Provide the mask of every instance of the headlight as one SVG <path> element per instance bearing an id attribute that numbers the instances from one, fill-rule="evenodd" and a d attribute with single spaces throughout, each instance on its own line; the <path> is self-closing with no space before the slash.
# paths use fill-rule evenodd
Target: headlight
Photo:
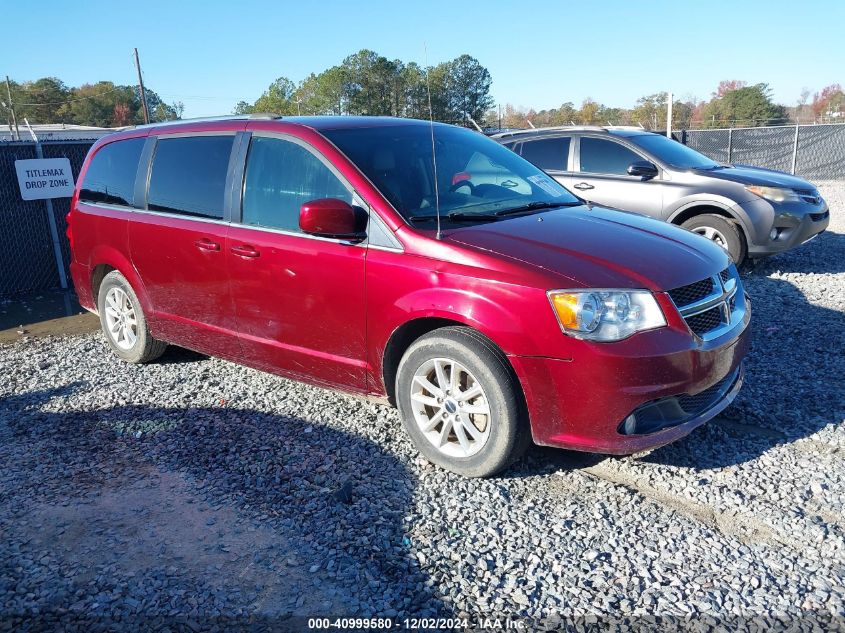
<path id="1" fill-rule="evenodd" d="M 637 332 L 665 326 L 666 320 L 654 297 L 650 292 L 642 290 L 595 290 L 573 291 L 562 290 L 548 292 L 550 301 L 562 330 L 567 334 L 576 338 L 605 342 L 622 340 Z"/>
<path id="2" fill-rule="evenodd" d="M 799 202 L 800 199 L 796 192 L 788 188 L 784 188 L 757 186 L 745 186 L 746 190 L 762 198 L 775 202 Z"/>

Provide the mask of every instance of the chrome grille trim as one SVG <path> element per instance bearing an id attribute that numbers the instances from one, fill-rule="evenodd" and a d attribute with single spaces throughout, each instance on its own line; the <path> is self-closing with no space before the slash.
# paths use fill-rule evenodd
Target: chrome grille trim
<path id="1" fill-rule="evenodd" d="M 742 289 L 735 266 L 730 267 L 711 277 L 713 292 L 707 296 L 689 304 L 678 306 L 673 298 L 673 302 L 692 333 L 699 339 L 705 342 L 718 338 L 735 327 L 740 322 L 744 319 L 746 311 L 744 292 L 738 292 Z M 690 324 L 690 319 L 716 308 L 720 310 L 720 321 L 710 329 L 699 332 L 701 319 L 696 319 Z M 672 292 L 668 294 L 672 299 Z"/>

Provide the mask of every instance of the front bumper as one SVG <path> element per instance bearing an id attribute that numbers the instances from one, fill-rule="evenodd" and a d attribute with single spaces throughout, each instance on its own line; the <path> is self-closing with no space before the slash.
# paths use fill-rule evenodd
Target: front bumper
<path id="1" fill-rule="evenodd" d="M 652 449 L 678 440 L 715 416 L 732 402 L 742 385 L 742 361 L 748 351 L 750 336 L 747 319 L 717 340 L 705 343 L 695 341 L 682 324 L 670 323 L 669 327 L 639 334 L 613 345 L 585 345 L 582 352 L 567 360 L 533 357 L 510 357 L 525 392 L 534 442 L 538 444 L 589 452 L 624 455 Z M 648 404 L 675 397 L 696 397 L 726 379 L 730 385 L 705 407 L 687 416 L 668 421 L 668 425 L 657 425 L 654 432 L 626 434 L 621 426 L 627 417 Z"/>
<path id="2" fill-rule="evenodd" d="M 748 254 L 752 257 L 760 257 L 788 251 L 810 240 L 825 230 L 830 223 L 830 213 L 827 205 L 822 199 L 816 206 L 804 203 L 772 204 L 763 199 L 739 205 L 737 210 L 745 214 L 748 243 Z M 772 228 L 777 230 L 777 237 L 771 238 Z"/>

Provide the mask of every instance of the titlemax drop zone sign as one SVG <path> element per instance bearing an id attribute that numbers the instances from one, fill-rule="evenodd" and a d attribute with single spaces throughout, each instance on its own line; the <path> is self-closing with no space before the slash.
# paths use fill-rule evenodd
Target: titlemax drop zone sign
<path id="1" fill-rule="evenodd" d="M 49 159 L 38 159 L 16 160 L 15 164 L 22 200 L 32 200 L 65 197 L 72 197 L 74 189 L 74 183 L 69 158 L 51 158 Z"/>

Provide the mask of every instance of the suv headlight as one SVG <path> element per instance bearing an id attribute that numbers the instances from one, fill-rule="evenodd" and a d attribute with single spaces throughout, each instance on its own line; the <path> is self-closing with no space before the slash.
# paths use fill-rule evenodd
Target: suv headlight
<path id="1" fill-rule="evenodd" d="M 788 188 L 757 186 L 745 186 L 746 190 L 758 196 L 773 202 L 799 202 L 800 198 L 796 192 Z"/>
<path id="2" fill-rule="evenodd" d="M 567 334 L 576 338 L 604 342 L 619 341 L 638 332 L 665 326 L 666 320 L 652 292 L 641 290 L 596 289 L 579 291 L 559 290 L 547 292 L 548 296 L 561 328 Z"/>

